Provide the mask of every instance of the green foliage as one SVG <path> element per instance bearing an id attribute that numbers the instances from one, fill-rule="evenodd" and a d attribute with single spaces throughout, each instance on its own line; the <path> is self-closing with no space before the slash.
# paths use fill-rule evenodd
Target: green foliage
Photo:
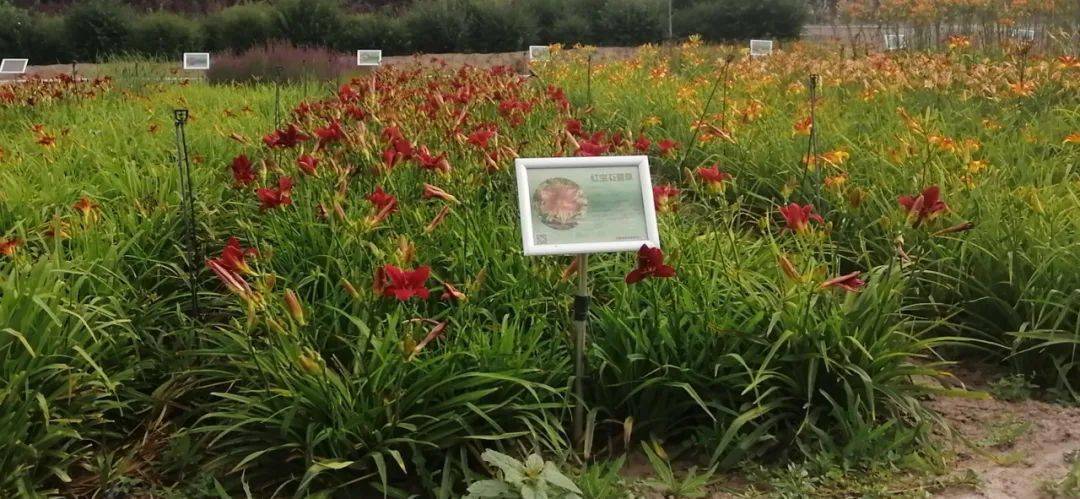
<path id="1" fill-rule="evenodd" d="M 530 454 L 524 463 L 509 456 L 487 448 L 481 456 L 484 461 L 497 470 L 495 479 L 478 481 L 471 484 L 468 489 L 467 499 L 493 498 L 522 499 L 545 497 L 560 499 L 580 499 L 582 492 L 570 479 L 560 472 L 555 464 L 549 461 L 545 462 L 539 454 Z"/>
<path id="2" fill-rule="evenodd" d="M 57 16 L 41 16 L 36 19 L 35 30 L 35 39 L 30 52 L 31 64 L 52 64 L 65 62 L 73 60 L 72 51 L 67 35 L 64 18 Z"/>
<path id="3" fill-rule="evenodd" d="M 676 12 L 674 26 L 675 32 L 681 36 L 699 34 L 709 40 L 744 40 L 752 38 L 770 38 L 791 39 L 798 38 L 807 16 L 806 3 L 798 0 L 763 0 L 751 2 L 745 2 L 738 0 L 721 0 L 717 1 L 698 2 Z"/>
<path id="4" fill-rule="evenodd" d="M 51 260 L 43 260 L 32 265 L 0 265 L 0 365 L 0 495 L 7 497 L 24 497 L 68 481 L 76 473 L 75 464 L 86 457 L 95 441 L 100 442 L 118 430 L 113 424 L 114 419 L 129 407 L 124 384 L 130 381 L 136 364 L 132 356 L 134 334 L 121 312 L 123 308 L 118 299 L 106 295 L 103 282 L 90 271 L 80 270 L 71 265 Z"/>
<path id="5" fill-rule="evenodd" d="M 465 50 L 472 52 L 520 51 L 526 49 L 528 45 L 536 39 L 537 30 L 535 21 L 529 16 L 527 11 L 514 4 L 500 0 L 469 0 L 467 13 L 468 19 L 468 29 L 465 39 Z"/>
<path id="6" fill-rule="evenodd" d="M 203 22 L 204 35 L 209 50 L 220 51 L 242 52 L 258 45 L 264 45 L 278 36 L 278 13 L 271 5 L 259 2 L 235 5 L 209 15 Z"/>
<path id="7" fill-rule="evenodd" d="M 339 0 L 278 0 L 274 5 L 278 13 L 278 25 L 281 35 L 287 40 L 295 45 L 302 47 L 315 46 L 326 46 L 333 38 L 341 28 L 341 20 L 344 16 Z"/>
<path id="8" fill-rule="evenodd" d="M 404 20 L 411 42 L 412 50 L 424 53 L 439 53 L 456 51 L 466 45 L 465 33 L 469 31 L 468 8 L 468 0 L 419 0 L 405 13 Z"/>
<path id="9" fill-rule="evenodd" d="M 0 32 L 0 53 L 7 57 L 16 57 L 20 55 L 28 56 L 33 52 L 34 38 L 36 34 L 38 25 L 37 20 L 33 18 L 27 10 L 15 7 L 5 1 L 0 3 L 0 19 L 4 19 L 5 29 Z"/>
<path id="10" fill-rule="evenodd" d="M 699 498 L 708 496 L 708 487 L 712 480 L 714 469 L 710 469 L 698 474 L 697 467 L 692 467 L 685 471 L 681 477 L 677 475 L 665 453 L 658 443 L 654 442 L 648 443 L 642 442 L 641 446 L 653 470 L 654 477 L 642 482 L 645 486 L 664 497 L 688 498 Z"/>
<path id="11" fill-rule="evenodd" d="M 133 50 L 152 57 L 165 58 L 172 60 L 179 60 L 184 52 L 194 52 L 203 49 L 201 33 L 198 26 L 194 22 L 176 14 L 161 12 L 139 18 L 134 25 L 131 35 L 130 45 Z"/>
<path id="12" fill-rule="evenodd" d="M 377 48 L 383 50 L 383 55 L 395 55 L 407 53 L 409 45 L 409 36 L 406 30 L 404 21 L 396 17 L 380 14 L 360 14 L 346 17 L 343 21 L 340 33 L 336 36 L 335 45 L 338 50 L 348 53 L 355 53 L 356 50 Z"/>
<path id="13" fill-rule="evenodd" d="M 131 10 L 115 0 L 92 0 L 85 2 L 81 2 L 71 8 L 66 14 L 64 23 L 67 42 L 71 48 L 73 57 L 81 61 L 98 61 L 109 55 L 122 53 L 128 50 L 134 23 Z"/>
<path id="14" fill-rule="evenodd" d="M 1020 401 L 1030 399 L 1039 387 L 1031 382 L 1027 377 L 1020 373 L 1016 373 L 1002 377 L 990 383 L 988 390 L 996 399 L 1007 401 Z"/>
<path id="15" fill-rule="evenodd" d="M 659 6 L 657 2 L 650 0 L 606 0 L 597 14 L 594 36 L 601 45 L 625 46 L 656 42 L 664 37 L 666 23 L 662 23 Z"/>

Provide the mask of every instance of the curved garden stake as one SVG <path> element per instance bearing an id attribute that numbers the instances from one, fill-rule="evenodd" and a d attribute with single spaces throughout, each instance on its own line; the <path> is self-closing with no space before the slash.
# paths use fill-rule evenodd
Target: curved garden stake
<path id="1" fill-rule="evenodd" d="M 200 317 L 200 310 L 197 289 L 197 275 L 198 263 L 202 260 L 197 240 L 195 212 L 195 194 L 191 174 L 191 169 L 186 140 L 185 126 L 190 114 L 187 109 L 174 109 L 173 114 L 177 145 L 177 164 L 180 182 L 181 196 L 181 210 L 184 221 L 187 243 L 187 263 L 192 306 L 192 317 Z"/>

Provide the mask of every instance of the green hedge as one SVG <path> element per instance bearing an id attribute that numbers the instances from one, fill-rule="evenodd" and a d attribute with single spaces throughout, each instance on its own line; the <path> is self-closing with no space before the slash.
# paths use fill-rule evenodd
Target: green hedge
<path id="1" fill-rule="evenodd" d="M 100 60 L 117 53 L 173 58 L 183 51 L 198 50 L 239 53 L 281 41 L 301 47 L 325 47 L 347 52 L 363 48 L 381 48 L 385 54 L 523 51 L 529 44 L 580 43 L 623 46 L 657 42 L 667 37 L 667 3 L 661 0 L 416 0 L 407 7 L 354 15 L 343 10 L 340 0 L 274 0 L 236 5 L 196 19 L 162 12 L 139 15 L 115 0 L 92 0 L 77 3 L 60 17 L 47 17 L 14 7 L 5 0 L 0 0 L 0 15 L 16 28 L 0 31 L 0 54 L 6 57 L 29 56 L 35 64 Z M 804 0 L 675 0 L 675 34 L 680 37 L 699 32 L 708 40 L 742 40 L 761 37 L 796 38 L 807 16 Z"/>
<path id="2" fill-rule="evenodd" d="M 214 51 L 243 52 L 257 45 L 264 45 L 271 41 L 280 37 L 278 11 L 270 5 L 262 3 L 236 5 L 217 12 L 205 18 L 203 22 L 203 32 L 206 50 Z"/>
<path id="3" fill-rule="evenodd" d="M 179 59 L 185 51 L 197 50 L 203 46 L 202 35 L 199 25 L 193 21 L 176 14 L 162 12 L 148 15 L 137 20 L 131 32 L 130 48 L 135 52 L 155 57 Z"/>

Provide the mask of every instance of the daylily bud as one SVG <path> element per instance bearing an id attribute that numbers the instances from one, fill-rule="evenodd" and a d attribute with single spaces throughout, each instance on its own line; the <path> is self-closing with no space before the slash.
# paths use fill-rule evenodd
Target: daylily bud
<path id="1" fill-rule="evenodd" d="M 291 289 L 286 289 L 284 293 L 284 299 L 287 311 L 293 319 L 301 326 L 306 325 L 306 323 L 302 306 L 295 292 Z"/>
<path id="2" fill-rule="evenodd" d="M 427 183 L 424 183 L 422 196 L 426 199 L 435 198 L 454 203 L 458 203 L 458 199 L 441 188 Z"/>
<path id="3" fill-rule="evenodd" d="M 343 277 L 341 279 L 341 285 L 350 297 L 354 299 L 359 299 L 360 295 L 358 291 L 350 281 Z"/>
<path id="4" fill-rule="evenodd" d="M 297 360 L 301 370 L 308 374 L 313 375 L 322 373 L 324 369 L 323 359 L 321 357 L 319 353 L 309 348 L 305 347 L 302 353 L 298 356 Z"/>
<path id="5" fill-rule="evenodd" d="M 778 256 L 778 262 L 780 267 L 784 274 L 794 281 L 798 282 L 802 282 L 803 278 L 802 277 L 792 262 L 783 253 Z"/>

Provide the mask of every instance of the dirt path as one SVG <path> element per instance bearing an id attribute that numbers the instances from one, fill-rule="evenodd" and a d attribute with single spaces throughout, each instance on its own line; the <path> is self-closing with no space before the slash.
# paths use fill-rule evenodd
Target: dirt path
<path id="1" fill-rule="evenodd" d="M 986 453 L 981 453 L 968 446 L 957 446 L 956 473 L 975 472 L 981 484 L 978 490 L 948 489 L 934 496 L 951 499 L 984 498 L 1011 498 L 1022 499 L 1046 497 L 1041 489 L 1045 482 L 1062 478 L 1068 472 L 1068 459 L 1080 451 L 1080 407 L 1071 407 L 1030 400 L 1012 402 L 992 399 L 941 398 L 928 402 L 929 407 L 941 414 L 958 434 Z M 976 379 L 967 386 L 976 389 L 985 389 L 980 380 Z M 962 369 L 958 374 L 961 379 L 966 379 Z"/>

